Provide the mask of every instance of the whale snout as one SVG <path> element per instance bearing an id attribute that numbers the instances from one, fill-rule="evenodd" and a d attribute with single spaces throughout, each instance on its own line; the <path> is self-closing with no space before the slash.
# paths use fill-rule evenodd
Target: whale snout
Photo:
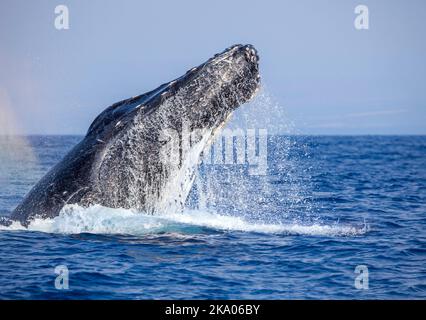
<path id="1" fill-rule="evenodd" d="M 252 45 L 248 44 L 246 45 L 240 45 L 242 46 L 238 47 L 238 51 L 242 52 L 245 56 L 248 62 L 255 63 L 257 64 L 259 59 L 259 57 L 256 49 Z"/>
<path id="2" fill-rule="evenodd" d="M 212 59 L 216 59 L 220 60 L 221 58 L 228 59 L 237 59 L 241 56 L 245 58 L 247 63 L 252 64 L 256 66 L 258 66 L 259 57 L 257 51 L 253 45 L 249 44 L 244 45 L 240 44 L 237 44 L 225 49 L 225 51 L 220 54 L 214 55 L 216 56 Z"/>
<path id="3" fill-rule="evenodd" d="M 238 96 L 238 100 L 242 103 L 252 98 L 258 90 L 260 85 L 259 62 L 259 56 L 257 51 L 252 44 L 243 45 L 239 44 L 229 48 L 224 51 L 224 55 L 226 60 L 231 63 L 234 76 L 234 91 Z"/>

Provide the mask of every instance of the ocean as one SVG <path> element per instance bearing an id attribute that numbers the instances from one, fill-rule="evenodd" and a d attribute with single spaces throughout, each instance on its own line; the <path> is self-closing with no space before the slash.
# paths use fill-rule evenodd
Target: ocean
<path id="1" fill-rule="evenodd" d="M 133 210 L 104 208 L 100 206 L 85 208 L 68 205 L 56 219 L 32 222 L 28 230 L 15 225 L 0 228 L 0 299 L 426 299 L 426 136 L 267 136 L 267 169 L 260 174 L 250 174 L 250 164 L 201 164 L 183 212 L 149 215 Z M 0 215 L 7 216 L 36 182 L 83 137 L 77 136 L 27 136 L 12 143 L 17 149 L 3 147 L 0 168 Z"/>

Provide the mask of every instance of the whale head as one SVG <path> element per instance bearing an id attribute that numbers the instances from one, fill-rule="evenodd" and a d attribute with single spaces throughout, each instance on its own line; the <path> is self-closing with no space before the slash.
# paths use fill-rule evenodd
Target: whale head
<path id="1" fill-rule="evenodd" d="M 260 75 L 259 77 L 258 58 L 257 52 L 252 45 L 235 45 L 216 55 L 203 64 L 190 70 L 183 76 L 170 84 L 171 89 L 164 94 L 166 99 L 170 95 L 172 104 L 183 104 L 181 109 L 191 127 L 200 129 L 213 128 L 222 124 L 226 119 L 237 107 L 251 99 L 259 87 Z M 183 101 L 177 101 L 183 97 Z"/>
<path id="2" fill-rule="evenodd" d="M 211 58 L 204 63 L 187 71 L 183 76 L 164 84 L 153 90 L 138 96 L 118 102 L 109 107 L 97 117 L 88 130 L 88 135 L 107 138 L 119 134 L 133 126 L 137 121 L 138 116 L 144 116 L 159 109 L 163 112 L 175 115 L 175 120 L 186 118 L 193 126 L 204 128 L 222 122 L 235 109 L 252 98 L 258 89 L 260 81 L 259 68 L 258 62 L 259 58 L 256 49 L 251 45 L 234 45 Z"/>
<path id="3" fill-rule="evenodd" d="M 258 89 L 260 81 L 257 51 L 250 45 L 235 45 L 213 57 L 197 67 L 191 69 L 182 76 L 142 95 L 116 103 L 108 108 L 98 116 L 89 128 L 86 138 L 92 141 L 98 146 L 96 158 L 91 169 L 91 179 L 93 183 L 93 191 L 86 196 L 86 203 L 98 203 L 111 207 L 137 208 L 147 212 L 154 212 L 176 204 L 182 206 L 190 189 L 198 161 L 203 150 L 237 107 L 251 99 Z"/>

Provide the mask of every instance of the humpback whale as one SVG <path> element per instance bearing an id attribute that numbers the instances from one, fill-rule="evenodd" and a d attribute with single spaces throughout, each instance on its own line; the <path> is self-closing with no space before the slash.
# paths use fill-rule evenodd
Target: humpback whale
<path id="1" fill-rule="evenodd" d="M 46 219 L 58 216 L 62 208 L 68 204 L 76 204 L 86 207 L 96 204 L 114 208 L 133 208 L 148 213 L 154 213 L 164 209 L 171 205 L 183 205 L 188 194 L 195 171 L 194 162 L 198 161 L 204 149 L 236 108 L 253 97 L 259 87 L 260 81 L 257 50 L 251 45 L 235 45 L 216 55 L 197 67 L 190 69 L 186 74 L 147 93 L 115 103 L 99 114 L 90 126 L 84 138 L 33 187 L 12 213 L 9 221 L 18 221 L 24 226 L 28 226 L 33 219 L 38 218 Z M 166 152 L 164 146 L 168 144 L 174 135 L 178 140 L 174 161 L 170 161 L 173 155 Z M 185 131 L 190 133 L 190 143 L 185 143 Z"/>

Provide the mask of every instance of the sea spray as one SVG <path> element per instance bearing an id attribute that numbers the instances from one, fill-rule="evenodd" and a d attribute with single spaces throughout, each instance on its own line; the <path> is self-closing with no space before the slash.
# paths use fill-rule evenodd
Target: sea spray
<path id="1" fill-rule="evenodd" d="M 198 169 L 193 189 L 187 202 L 188 207 L 204 210 L 211 210 L 223 214 L 243 217 L 251 221 L 269 223 L 294 222 L 309 223 L 318 222 L 319 218 L 311 201 L 312 185 L 310 177 L 309 156 L 303 139 L 295 138 L 294 124 L 285 113 L 284 109 L 268 91 L 263 85 L 256 97 L 237 111 L 225 129 L 234 134 L 233 139 L 222 135 L 218 136 L 211 147 L 204 151 L 203 160 Z M 258 174 L 253 174 L 253 169 L 257 164 L 252 163 L 248 156 L 251 150 L 259 157 L 265 152 L 266 164 L 266 170 L 262 171 L 257 170 Z M 264 115 L 271 115 L 273 119 Z M 231 156 L 227 155 L 231 149 Z"/>
<path id="2" fill-rule="evenodd" d="M 77 205 L 68 205 L 63 208 L 60 215 L 52 219 L 34 219 L 27 229 L 17 222 L 8 227 L 0 227 L 0 230 L 27 230 L 51 233 L 72 234 L 88 233 L 99 234 L 125 234 L 139 236 L 156 234 L 160 235 L 166 233 L 191 235 L 215 232 L 234 231 L 272 234 L 295 235 L 328 236 L 354 236 L 361 235 L 368 231 L 368 225 L 358 227 L 335 224 L 331 225 L 314 224 L 310 225 L 296 224 L 274 224 L 248 221 L 243 217 L 224 215 L 212 212 L 186 209 L 183 213 L 168 213 L 161 216 L 155 216 L 128 209 L 118 209 L 108 208 L 97 205 L 88 208 L 84 208 Z"/>

